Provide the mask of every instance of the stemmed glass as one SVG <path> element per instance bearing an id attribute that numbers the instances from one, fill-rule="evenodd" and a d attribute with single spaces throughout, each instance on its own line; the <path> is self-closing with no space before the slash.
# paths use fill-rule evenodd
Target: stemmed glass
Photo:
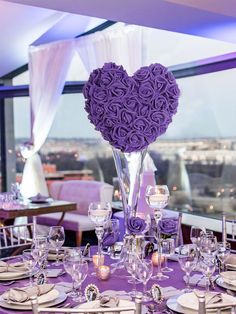
<path id="1" fill-rule="evenodd" d="M 53 263 L 56 267 L 57 266 L 61 265 L 61 262 L 59 262 L 59 251 L 64 243 L 65 239 L 65 236 L 64 227 L 60 226 L 51 226 L 49 230 L 49 241 L 51 245 L 56 251 L 56 261 L 57 262 Z"/>
<path id="2" fill-rule="evenodd" d="M 139 256 L 133 253 L 128 253 L 126 256 L 125 263 L 125 267 L 128 273 L 131 275 L 132 279 L 133 287 L 132 291 L 128 293 L 130 296 L 135 297 L 136 295 L 136 286 L 137 270 L 139 266 L 140 261 Z"/>
<path id="3" fill-rule="evenodd" d="M 169 239 L 162 240 L 161 247 L 162 245 L 162 254 L 165 258 L 165 265 L 162 269 L 161 268 L 162 272 L 172 272 L 173 270 L 172 268 L 168 267 L 168 257 L 174 254 L 175 252 L 175 246 L 174 239 L 171 238 Z"/>
<path id="4" fill-rule="evenodd" d="M 101 242 L 102 244 L 102 239 L 104 232 L 104 228 L 105 226 L 108 222 L 111 217 L 111 204 L 107 202 L 103 203 L 94 202 L 89 205 L 88 215 L 92 221 L 95 225 L 95 232 L 98 239 L 98 255 L 101 256 L 102 251 Z"/>
<path id="5" fill-rule="evenodd" d="M 197 264 L 198 258 L 196 248 L 194 248 L 190 245 L 183 245 L 185 246 L 180 246 L 178 252 L 178 261 L 182 270 L 186 273 L 186 288 L 183 292 L 187 293 L 192 291 L 190 287 L 190 275 L 191 273 L 195 268 Z"/>
<path id="6" fill-rule="evenodd" d="M 152 300 L 147 294 L 147 284 L 151 277 L 153 272 L 153 268 L 152 261 L 150 260 L 140 260 L 140 261 L 137 268 L 137 273 L 139 281 L 141 281 L 143 284 L 143 296 L 142 300 L 145 302 L 148 302 Z"/>
<path id="7" fill-rule="evenodd" d="M 88 265 L 87 261 L 83 260 L 80 260 L 79 263 L 76 264 L 76 268 L 74 272 L 72 272 L 72 276 L 78 286 L 78 297 L 73 300 L 76 301 L 80 303 L 85 301 L 85 297 L 82 294 L 81 287 L 83 282 L 86 278 L 88 273 Z"/>
<path id="8" fill-rule="evenodd" d="M 200 241 L 203 231 L 205 234 L 205 229 L 195 226 L 191 226 L 190 235 L 190 239 L 192 243 L 197 245 L 198 247 L 200 242 Z"/>
<path id="9" fill-rule="evenodd" d="M 45 269 L 47 265 L 48 247 L 49 243 L 48 242 L 48 237 L 43 235 L 39 235 L 34 238 L 32 246 L 32 253 L 33 257 L 38 265 L 39 269 L 38 280 L 42 275 L 43 279 L 42 282 L 45 282 L 46 280 L 46 274 Z"/>
<path id="10" fill-rule="evenodd" d="M 79 264 L 82 260 L 82 256 L 81 251 L 71 250 L 66 250 L 63 260 L 63 265 L 66 272 L 71 276 L 72 280 L 72 293 L 71 291 L 68 295 L 74 299 L 77 300 L 78 294 L 77 296 L 76 287 L 76 277 L 74 274 Z"/>
<path id="11" fill-rule="evenodd" d="M 214 256 L 211 257 L 213 258 L 208 258 L 206 259 L 202 258 L 200 262 L 200 268 L 199 268 L 202 272 L 203 274 L 206 278 L 206 292 L 209 292 L 210 288 L 210 283 L 211 277 L 215 271 L 216 266 L 216 262 Z"/>
<path id="12" fill-rule="evenodd" d="M 30 277 L 29 278 L 29 285 L 32 286 L 34 285 L 33 280 L 33 272 L 36 266 L 37 262 L 34 257 L 33 254 L 33 250 L 31 249 L 27 249 L 22 252 L 22 259 L 26 266 L 29 272 Z"/>
<path id="13" fill-rule="evenodd" d="M 218 259 L 219 259 L 221 264 L 219 268 L 219 273 L 221 270 L 222 267 L 223 271 L 225 270 L 225 262 L 229 256 L 231 251 L 231 244 L 228 242 L 218 242 L 217 245 L 217 254 L 216 252 Z"/>
<path id="14" fill-rule="evenodd" d="M 168 278 L 168 276 L 163 275 L 161 271 L 161 250 L 162 252 L 161 243 L 161 239 L 159 230 L 158 225 L 159 222 L 162 217 L 162 210 L 167 206 L 169 198 L 169 190 L 167 186 L 165 185 L 156 185 L 154 186 L 148 185 L 146 189 L 145 195 L 147 204 L 152 208 L 157 229 L 156 236 L 157 241 L 158 245 L 158 261 L 157 274 L 158 275 L 151 277 L 157 280 L 163 280 Z"/>

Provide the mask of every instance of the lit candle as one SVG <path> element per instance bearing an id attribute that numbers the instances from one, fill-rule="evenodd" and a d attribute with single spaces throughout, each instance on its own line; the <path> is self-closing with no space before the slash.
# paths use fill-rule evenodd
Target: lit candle
<path id="1" fill-rule="evenodd" d="M 101 265 L 103 266 L 98 266 L 97 271 L 97 277 L 101 280 L 107 280 L 109 278 L 110 272 L 110 268 L 109 266 Z"/>
<path id="2" fill-rule="evenodd" d="M 152 259 L 152 263 L 154 266 L 158 266 L 159 260 L 159 256 L 158 252 L 154 252 L 152 255 L 151 261 Z M 163 263 L 165 258 L 163 257 L 165 256 L 161 256 L 161 265 Z"/>
<path id="3" fill-rule="evenodd" d="M 100 265 L 103 265 L 104 263 L 104 255 L 93 255 L 92 258 L 95 269 L 96 268 Z"/>

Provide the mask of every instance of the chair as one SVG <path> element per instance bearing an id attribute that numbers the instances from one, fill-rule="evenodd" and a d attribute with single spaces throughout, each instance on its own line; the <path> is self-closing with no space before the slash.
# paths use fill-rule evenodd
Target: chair
<path id="1" fill-rule="evenodd" d="M 1 226 L 0 229 L 0 257 L 4 257 L 2 253 L 3 249 L 6 253 L 6 255 L 17 255 L 20 251 L 29 246 L 32 244 L 33 228 L 33 223 L 29 223 L 25 224 L 13 225 L 5 226 Z"/>
<path id="2" fill-rule="evenodd" d="M 36 314 L 44 312 L 51 313 L 121 313 L 129 311 L 133 311 L 134 314 L 141 314 L 142 310 L 142 297 L 140 296 L 136 296 L 134 305 L 132 306 L 123 307 L 107 308 L 99 308 L 81 309 L 77 308 L 77 309 L 70 308 L 66 308 L 60 307 L 62 308 L 50 307 L 49 308 L 38 306 L 37 299 L 37 297 L 35 297 L 31 298 L 32 309 L 33 314 Z"/>
<path id="3" fill-rule="evenodd" d="M 113 193 L 113 186 L 103 182 L 94 181 L 78 180 L 70 180 L 66 181 L 56 181 L 51 183 L 49 192 L 52 198 L 56 200 L 61 200 L 73 202 L 77 203 L 77 207 L 76 211 L 66 213 L 63 220 L 60 224 L 67 230 L 76 231 L 76 241 L 78 246 L 82 245 L 81 244 L 83 231 L 89 231 L 94 230 L 94 225 L 88 216 L 88 207 L 91 202 L 111 202 Z M 37 223 L 42 224 L 48 226 L 57 225 L 61 217 L 61 213 L 52 213 L 37 217 Z"/>
<path id="4" fill-rule="evenodd" d="M 236 242 L 236 216 L 234 215 L 229 215 L 223 214 L 222 217 L 222 242 L 228 242 L 226 241 Z M 231 232 L 228 232 L 229 228 L 226 228 L 230 226 L 231 224 Z M 231 237 L 227 236 L 230 234 L 231 234 Z"/>

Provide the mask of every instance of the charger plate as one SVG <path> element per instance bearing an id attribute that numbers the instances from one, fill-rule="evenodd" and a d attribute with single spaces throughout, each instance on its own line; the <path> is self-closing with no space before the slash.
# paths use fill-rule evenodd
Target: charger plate
<path id="1" fill-rule="evenodd" d="M 184 314 L 198 314 L 198 311 L 194 310 L 181 306 L 178 302 L 179 295 L 172 297 L 167 300 L 166 304 L 169 309 L 177 313 Z M 207 310 L 207 313 L 214 314 L 218 313 L 217 312 L 217 310 Z M 225 310 L 221 312 L 225 314 L 229 314 L 231 313 L 230 309 L 225 309 L 227 310 Z"/>
<path id="2" fill-rule="evenodd" d="M 20 304 L 10 303 L 5 302 L 2 298 L 2 296 L 0 296 L 0 307 L 13 310 L 28 310 L 32 311 L 32 309 L 31 305 Z M 67 294 L 63 292 L 60 291 L 58 296 L 57 298 L 53 300 L 48 302 L 42 303 L 44 307 L 50 307 L 55 306 L 63 302 L 67 299 Z"/>
<path id="3" fill-rule="evenodd" d="M 215 282 L 216 282 L 217 285 L 223 288 L 228 289 L 232 291 L 236 291 L 236 286 L 232 285 L 229 284 L 224 281 L 222 277 L 218 277 Z"/>

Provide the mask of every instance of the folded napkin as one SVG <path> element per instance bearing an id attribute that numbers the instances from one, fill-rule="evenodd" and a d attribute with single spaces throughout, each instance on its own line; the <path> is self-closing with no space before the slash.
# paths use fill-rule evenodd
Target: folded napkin
<path id="1" fill-rule="evenodd" d="M 206 306 L 217 303 L 222 301 L 222 295 L 223 294 L 219 293 L 210 292 L 205 294 L 206 302 Z"/>
<path id="2" fill-rule="evenodd" d="M 104 295 L 100 297 L 100 307 L 106 307 L 110 308 L 117 307 L 119 304 L 119 298 L 117 297 L 113 297 L 106 295 Z"/>
<path id="3" fill-rule="evenodd" d="M 119 237 L 119 233 L 117 232 L 111 231 L 113 232 L 110 232 L 104 235 L 102 242 L 102 244 L 104 247 L 109 246 L 111 246 L 115 244 Z"/>
<path id="4" fill-rule="evenodd" d="M 18 303 L 24 302 L 30 300 L 31 297 L 36 296 L 40 296 L 47 293 L 53 289 L 54 288 L 54 284 L 45 284 L 41 285 L 38 285 L 33 287 L 19 288 L 13 288 L 7 291 L 3 294 L 3 299 L 9 302 L 20 302 Z"/>
<path id="5" fill-rule="evenodd" d="M 28 270 L 24 263 L 19 262 L 15 263 L 13 263 L 9 264 L 3 261 L 0 261 L 0 273 L 7 272 L 22 272 L 20 271 L 24 272 Z"/>
<path id="6" fill-rule="evenodd" d="M 37 201 L 35 202 L 42 201 L 48 201 L 46 200 L 50 197 L 46 196 L 44 196 L 39 193 L 37 195 L 30 197 L 29 196 L 29 200 L 32 200 L 30 201 L 34 202 Z"/>

